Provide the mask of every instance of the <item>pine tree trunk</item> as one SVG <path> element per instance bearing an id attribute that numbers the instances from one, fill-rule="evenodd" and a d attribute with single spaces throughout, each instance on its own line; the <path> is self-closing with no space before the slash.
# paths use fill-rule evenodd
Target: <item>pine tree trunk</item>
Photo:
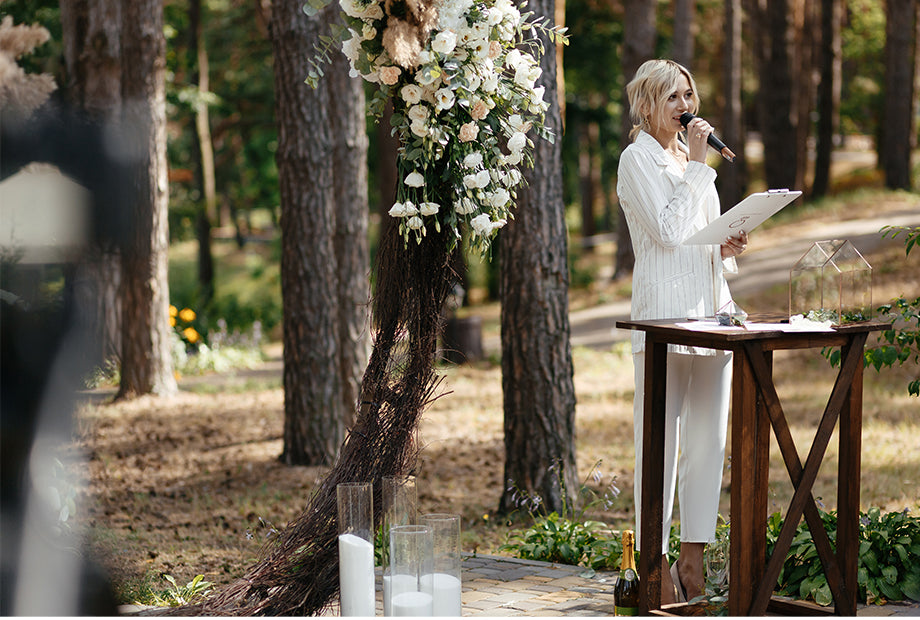
<path id="1" fill-rule="evenodd" d="M 725 100 L 722 126 L 723 140 L 735 150 L 736 158 L 730 165 L 720 165 L 718 180 L 720 184 L 719 191 L 722 212 L 728 210 L 742 199 L 746 185 L 746 158 L 744 152 L 743 112 L 741 99 L 742 83 L 742 13 L 741 0 L 725 0 L 725 39 L 722 60 Z"/>
<path id="2" fill-rule="evenodd" d="M 882 117 L 882 144 L 880 159 L 885 176 L 885 185 L 892 189 L 911 189 L 911 135 L 914 130 L 913 112 L 915 104 L 915 65 L 917 61 L 914 52 L 917 48 L 914 38 L 917 34 L 917 0 L 886 0 L 885 88 L 884 111 Z"/>
<path id="3" fill-rule="evenodd" d="M 121 30 L 121 2 L 117 0 L 64 0 L 60 3 L 65 62 L 70 79 L 66 87 L 68 100 L 96 123 L 113 126 L 118 124 L 122 105 L 121 83 L 122 65 L 120 34 Z M 77 291 L 81 307 L 91 309 L 90 328 L 103 360 L 118 360 L 121 354 L 121 259 L 117 246 L 94 247 L 81 268 L 77 282 Z"/>
<path id="4" fill-rule="evenodd" d="M 686 67 L 692 71 L 694 51 L 694 32 L 695 0 L 675 0 L 673 4 L 674 8 L 674 32 L 673 55 L 672 59 Z"/>
<path id="5" fill-rule="evenodd" d="M 655 11 L 656 3 L 652 0 L 625 0 L 624 5 L 624 36 L 622 62 L 624 79 L 624 85 L 633 78 L 637 69 L 643 62 L 652 58 L 654 54 L 655 32 Z M 630 274 L 636 261 L 627 224 L 622 208 L 618 208 L 617 235 L 617 249 L 615 258 L 614 279 Z M 629 136 L 632 125 L 629 115 L 628 99 L 624 88 L 622 95 L 623 107 L 621 141 L 621 151 L 630 143 Z"/>
<path id="6" fill-rule="evenodd" d="M 281 460 L 288 465 L 327 465 L 333 462 L 343 439 L 342 388 L 338 370 L 339 355 L 337 334 L 338 302 L 334 243 L 333 152 L 329 112 L 329 87 L 324 79 L 315 90 L 304 84 L 313 43 L 326 29 L 320 17 L 305 18 L 299 0 L 284 0 L 273 3 L 271 33 L 275 68 L 276 116 L 278 120 L 278 149 L 276 155 L 280 183 L 282 245 L 281 272 L 284 324 L 283 328 L 284 386 L 284 445 Z"/>
<path id="7" fill-rule="evenodd" d="M 135 232 L 133 243 L 127 244 L 123 254 L 123 304 L 121 381 L 118 398 L 147 394 L 168 395 L 178 391 L 171 357 L 171 328 L 169 324 L 168 243 L 165 83 L 165 44 L 162 0 L 138 0 L 123 5 L 122 43 L 124 67 L 122 75 L 125 127 L 133 134 L 142 164 L 136 179 Z"/>
<path id="8" fill-rule="evenodd" d="M 367 159 L 368 141 L 366 127 L 365 100 L 362 80 L 349 77 L 349 63 L 343 54 L 335 54 L 325 77 L 328 84 L 330 100 L 335 102 L 335 113 L 330 115 L 333 144 L 335 215 L 334 248 L 337 268 L 339 368 L 342 385 L 342 410 L 345 427 L 352 427 L 361 389 L 361 379 L 368 361 L 370 343 L 369 332 L 369 261 Z M 338 5 L 334 5 L 323 12 L 327 22 L 338 19 Z"/>
<path id="9" fill-rule="evenodd" d="M 575 399 L 568 313 L 568 286 L 567 249 L 561 171 L 561 119 L 557 101 L 555 51 L 553 45 L 547 45 L 542 67 L 541 83 L 546 86 L 545 101 L 551 102 L 545 124 L 558 136 L 555 144 L 542 140 L 535 140 L 534 169 L 527 172 L 528 186 L 520 193 L 515 218 L 501 234 L 501 297 L 502 381 L 504 397 L 505 479 L 516 488 L 541 497 L 545 511 L 562 511 L 577 491 L 574 433 Z M 552 0 L 542 0 L 528 6 L 539 15 L 554 15 Z M 498 509 L 503 512 L 514 510 L 513 493 L 506 488 Z"/>
<path id="10" fill-rule="evenodd" d="M 761 25 L 765 39 L 764 45 L 758 47 L 758 71 L 760 78 L 758 99 L 761 131 L 764 150 L 764 168 L 766 184 L 771 188 L 794 188 L 796 183 L 796 134 L 793 118 L 792 78 L 790 58 L 789 25 L 789 4 L 787 0 L 766 0 L 766 9 L 761 20 L 752 20 Z"/>
<path id="11" fill-rule="evenodd" d="M 814 179 L 812 187 L 812 197 L 820 197 L 826 195 L 830 184 L 830 168 L 834 136 L 838 128 L 842 77 L 842 51 L 841 44 L 842 0 L 821 0 L 821 38 L 820 79 L 818 91 L 818 120 Z"/>

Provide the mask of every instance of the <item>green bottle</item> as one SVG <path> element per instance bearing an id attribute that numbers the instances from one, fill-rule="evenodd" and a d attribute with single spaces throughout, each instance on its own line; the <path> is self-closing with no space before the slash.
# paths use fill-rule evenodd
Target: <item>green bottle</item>
<path id="1" fill-rule="evenodd" d="M 614 612 L 616 616 L 634 616 L 639 614 L 639 577 L 636 569 L 634 556 L 635 538 L 633 530 L 625 530 L 622 535 L 622 541 L 623 551 L 621 561 L 621 567 L 614 591 Z"/>

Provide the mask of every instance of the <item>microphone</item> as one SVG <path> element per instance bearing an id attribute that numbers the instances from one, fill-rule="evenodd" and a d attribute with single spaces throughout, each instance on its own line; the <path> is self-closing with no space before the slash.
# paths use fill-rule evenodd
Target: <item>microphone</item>
<path id="1" fill-rule="evenodd" d="M 718 151 L 723 157 L 729 161 L 733 161 L 736 156 L 714 133 L 710 133 L 707 141 L 708 145 Z M 697 116 L 686 112 L 681 115 L 680 120 L 681 124 L 686 128 L 689 123 Z"/>

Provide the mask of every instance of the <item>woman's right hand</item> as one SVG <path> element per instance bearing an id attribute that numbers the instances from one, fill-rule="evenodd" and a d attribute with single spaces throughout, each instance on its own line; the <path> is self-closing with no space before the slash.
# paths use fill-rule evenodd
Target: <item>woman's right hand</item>
<path id="1" fill-rule="evenodd" d="M 713 127 L 704 119 L 696 117 L 687 125 L 687 139 L 689 151 L 689 160 L 705 163 L 708 152 L 708 146 L 707 141 L 709 136 L 713 131 Z"/>

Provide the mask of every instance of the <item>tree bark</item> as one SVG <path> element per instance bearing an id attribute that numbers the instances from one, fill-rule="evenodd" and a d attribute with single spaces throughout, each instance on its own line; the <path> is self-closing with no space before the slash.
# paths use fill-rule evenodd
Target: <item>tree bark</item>
<path id="1" fill-rule="evenodd" d="M 193 106 L 192 157 L 195 183 L 199 192 L 196 220 L 196 233 L 198 240 L 198 270 L 200 303 L 204 307 L 213 299 L 215 292 L 215 279 L 213 255 L 211 245 L 211 233 L 212 223 L 216 221 L 216 198 L 214 160 L 209 123 L 208 109 L 205 97 L 209 89 L 209 72 L 206 49 L 202 35 L 201 0 L 189 0 L 189 50 L 190 82 L 198 92 Z"/>
<path id="2" fill-rule="evenodd" d="M 692 70 L 694 51 L 694 32 L 695 0 L 675 0 L 673 4 L 674 8 L 674 29 L 673 60 Z"/>
<path id="3" fill-rule="evenodd" d="M 90 120 L 101 125 L 116 126 L 119 121 L 122 103 L 121 90 L 122 57 L 120 36 L 121 32 L 121 3 L 117 0 L 64 0 L 60 3 L 65 62 L 69 78 L 66 87 L 68 100 L 87 115 Z M 121 257 L 117 247 L 112 245 L 95 248 L 80 269 L 77 287 L 81 307 L 90 309 L 90 329 L 103 360 L 118 360 L 121 354 L 121 302 L 120 298 L 121 274 Z"/>
<path id="4" fill-rule="evenodd" d="M 349 63 L 343 54 L 335 54 L 325 77 L 328 82 L 330 101 L 335 102 L 335 113 L 329 114 L 333 140 L 333 179 L 335 202 L 334 248 L 337 268 L 339 368 L 341 374 L 344 424 L 347 428 L 352 426 L 361 390 L 361 380 L 370 354 L 369 321 L 369 261 L 367 160 L 368 140 L 366 126 L 365 99 L 362 80 L 349 77 Z M 323 11 L 327 22 L 338 21 L 338 5 Z"/>
<path id="5" fill-rule="evenodd" d="M 794 187 L 805 190 L 810 194 L 806 184 L 809 159 L 809 148 L 808 144 L 812 124 L 811 117 L 815 109 L 817 85 L 815 76 L 817 50 L 821 38 L 817 35 L 820 19 L 817 15 L 816 4 L 802 0 L 793 0 L 793 19 L 792 28 L 794 36 L 792 73 L 794 86 L 791 91 L 794 114 L 794 124 L 796 140 L 796 166 Z"/>
<path id="6" fill-rule="evenodd" d="M 325 29 L 321 16 L 305 17 L 298 0 L 281 0 L 272 4 L 271 35 L 275 67 L 276 114 L 278 125 L 278 148 L 276 154 L 280 185 L 282 245 L 281 267 L 283 318 L 284 445 L 281 460 L 288 465 L 327 465 L 333 462 L 343 439 L 342 388 L 338 370 L 339 356 L 337 332 L 338 304 L 334 240 L 333 152 L 329 110 L 329 86 L 323 79 L 315 90 L 304 84 L 313 43 Z"/>
<path id="7" fill-rule="evenodd" d="M 830 183 L 830 169 L 834 138 L 839 124 L 839 113 L 842 79 L 842 55 L 841 30 L 843 10 L 842 0 L 821 0 L 821 15 L 820 80 L 818 88 L 818 118 L 814 178 L 812 188 L 812 197 L 821 197 L 827 194 Z"/>
<path id="8" fill-rule="evenodd" d="M 574 433 L 575 399 L 568 313 L 567 245 L 561 175 L 561 144 L 558 138 L 554 144 L 537 139 L 534 154 L 534 169 L 527 172 L 528 186 L 520 193 L 515 218 L 502 233 L 500 253 L 501 263 L 501 296 L 502 382 L 504 398 L 505 478 L 512 487 L 542 499 L 542 510 L 561 511 L 575 497 L 577 480 Z M 546 124 L 558 137 L 561 132 L 561 119 L 556 90 L 556 62 L 554 46 L 548 44 L 541 64 L 543 71 L 540 81 L 546 88 L 545 101 L 550 102 Z M 541 0 L 528 7 L 538 15 L 554 15 L 552 0 Z M 498 510 L 504 512 L 514 511 L 513 490 L 505 489 Z"/>
<path id="9" fill-rule="evenodd" d="M 886 0 L 885 84 L 884 113 L 882 117 L 882 139 L 880 159 L 887 187 L 893 189 L 911 189 L 911 136 L 914 131 L 915 82 L 916 44 L 914 38 L 917 34 L 917 0 Z"/>
<path id="10" fill-rule="evenodd" d="M 621 151 L 630 143 L 629 135 L 632 125 L 629 115 L 629 105 L 625 90 L 625 84 L 631 80 L 641 63 L 653 57 L 655 37 L 655 2 L 651 0 L 624 0 L 624 35 L 622 59 L 624 81 L 621 143 Z M 635 257 L 628 228 L 622 208 L 618 208 L 617 235 L 617 249 L 615 257 L 614 279 L 624 276 L 632 271 L 635 261 Z"/>
<path id="11" fill-rule="evenodd" d="M 764 150 L 764 169 L 766 184 L 771 188 L 794 188 L 796 181 L 796 134 L 793 122 L 792 78 L 789 54 L 790 47 L 789 34 L 789 6 L 787 0 L 766 0 L 765 7 L 761 6 L 751 21 L 762 26 L 754 29 L 758 34 L 762 32 L 764 38 L 759 46 L 755 41 L 756 58 L 760 79 L 758 100 L 761 134 Z"/>
<path id="12" fill-rule="evenodd" d="M 118 398 L 127 398 L 144 394 L 169 395 L 178 391 L 171 356 L 171 328 L 169 324 L 168 243 L 168 213 L 165 93 L 165 44 L 162 0 L 137 0 L 123 5 L 122 24 L 124 125 L 132 135 L 136 152 L 142 161 L 136 180 L 135 227 L 133 243 L 128 243 L 123 252 L 122 332 L 121 381 Z"/>
<path id="13" fill-rule="evenodd" d="M 723 59 L 722 63 L 725 99 L 722 126 L 723 138 L 725 142 L 735 148 L 736 158 L 730 165 L 721 165 L 719 171 L 719 192 L 722 212 L 728 210 L 742 199 L 746 188 L 746 159 L 744 151 L 745 138 L 743 128 L 743 113 L 741 97 L 742 85 L 742 13 L 741 0 L 725 0 L 725 35 Z"/>

